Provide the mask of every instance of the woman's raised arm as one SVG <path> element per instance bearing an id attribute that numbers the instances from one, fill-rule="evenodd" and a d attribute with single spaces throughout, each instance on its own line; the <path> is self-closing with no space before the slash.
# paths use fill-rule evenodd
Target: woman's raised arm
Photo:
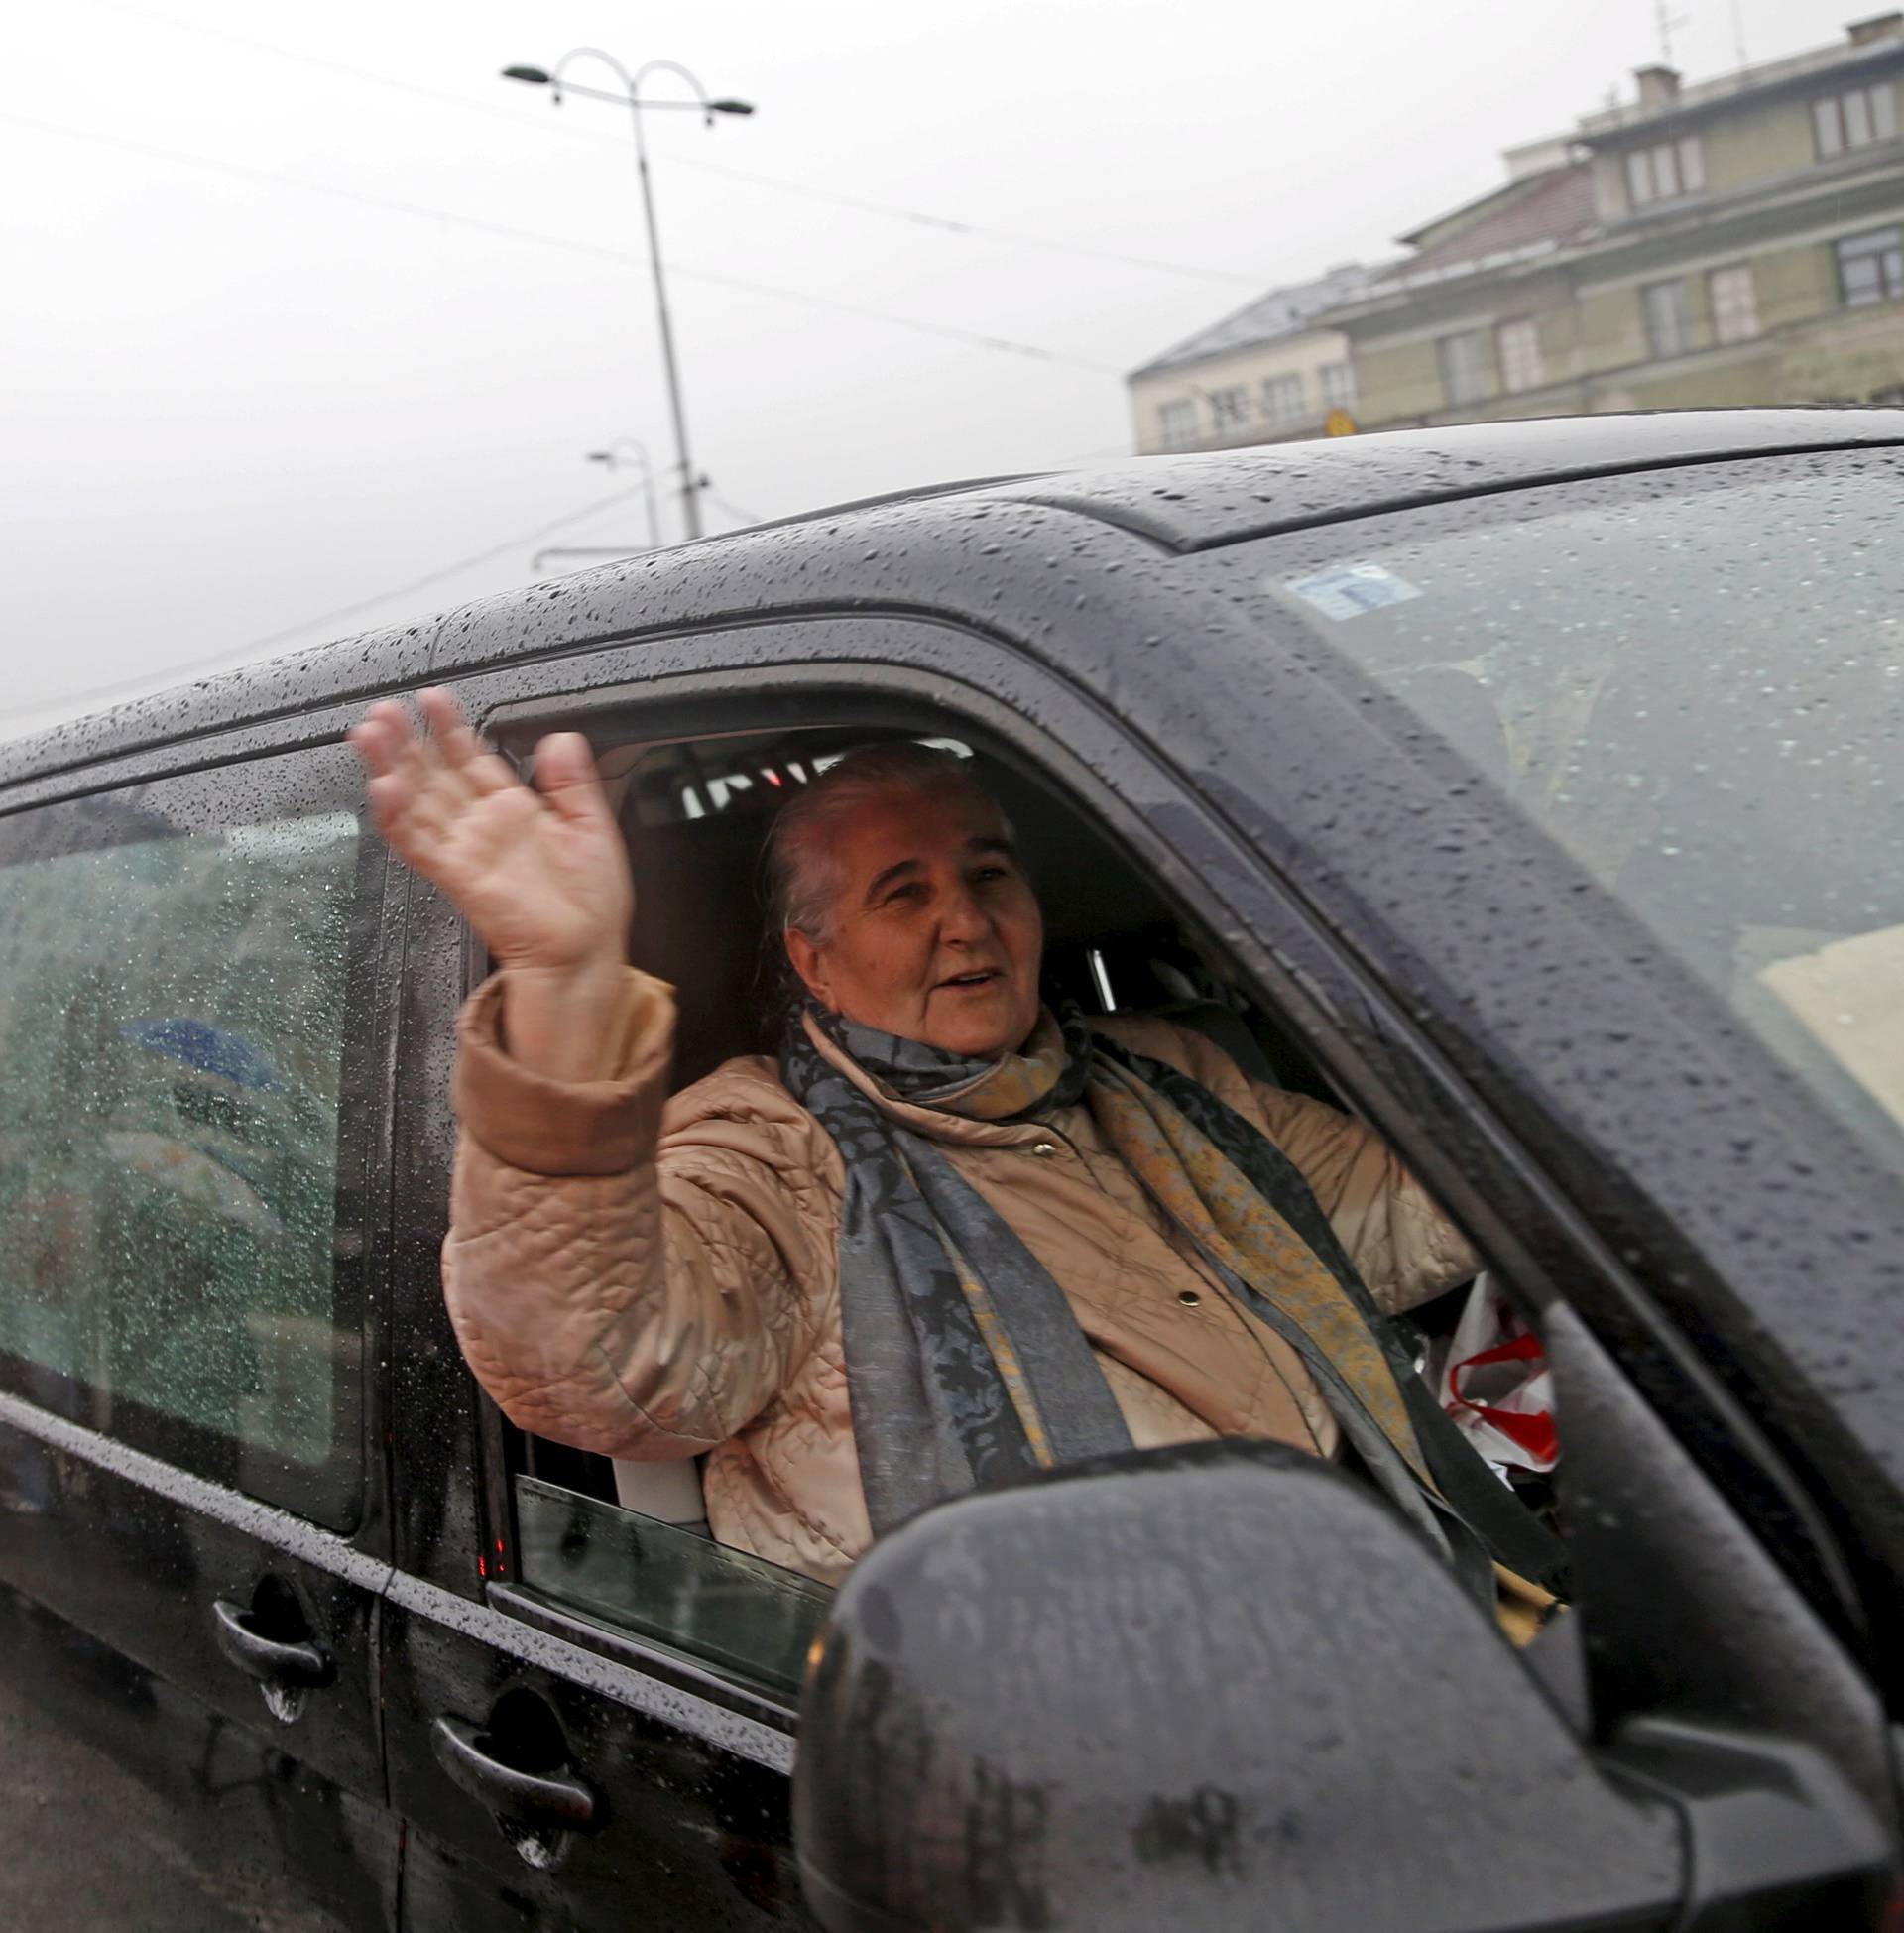
<path id="1" fill-rule="evenodd" d="M 446 895 L 487 945 L 502 972 L 508 1051 L 532 1071 L 559 1081 L 604 1078 L 615 1019 L 626 997 L 626 946 L 634 896 L 626 854 L 585 738 L 578 733 L 553 734 L 536 745 L 534 790 L 522 784 L 501 758 L 483 748 L 449 692 L 437 687 L 418 697 L 428 729 L 418 734 L 402 706 L 389 700 L 374 705 L 348 737 L 369 773 L 368 795 L 375 823 L 398 856 Z"/>

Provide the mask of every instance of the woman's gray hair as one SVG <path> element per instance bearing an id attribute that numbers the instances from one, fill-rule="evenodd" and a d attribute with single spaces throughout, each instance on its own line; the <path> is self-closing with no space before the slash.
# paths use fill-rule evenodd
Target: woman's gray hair
<path id="1" fill-rule="evenodd" d="M 935 794 L 959 792 L 999 809 L 966 761 L 950 751 L 909 740 L 861 747 L 840 759 L 781 805 L 768 833 L 764 853 L 767 887 L 766 942 L 770 950 L 777 951 L 781 933 L 789 926 L 819 944 L 831 937 L 833 906 L 844 881 L 829 833 L 840 819 L 871 798 L 898 793 Z"/>

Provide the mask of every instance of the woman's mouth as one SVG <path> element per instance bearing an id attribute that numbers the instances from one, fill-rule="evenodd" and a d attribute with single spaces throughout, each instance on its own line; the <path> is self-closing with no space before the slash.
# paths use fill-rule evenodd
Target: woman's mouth
<path id="1" fill-rule="evenodd" d="M 969 991 L 987 987 L 1003 978 L 1002 973 L 997 969 L 976 969 L 947 978 L 938 983 L 936 990 Z"/>

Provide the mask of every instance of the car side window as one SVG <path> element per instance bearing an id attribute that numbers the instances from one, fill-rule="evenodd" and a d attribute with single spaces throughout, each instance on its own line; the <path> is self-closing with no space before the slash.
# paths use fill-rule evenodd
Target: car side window
<path id="1" fill-rule="evenodd" d="M 723 1670 L 787 1694 L 795 1692 L 833 1592 L 814 1580 L 714 1540 L 701 1527 L 674 1523 L 520 1473 L 513 1482 L 520 1582 L 588 1620 L 662 1642 Z"/>
<path id="2" fill-rule="evenodd" d="M 573 1617 L 689 1654 L 728 1673 L 788 1692 L 796 1686 L 831 1594 L 826 1585 L 717 1540 L 750 1524 L 718 1507 L 734 1466 L 727 1446 L 712 1452 L 709 1512 L 696 1460 L 616 1463 L 557 1443 L 513 1434 L 505 1438 L 515 1582 Z M 628 845 L 639 912 L 630 940 L 634 962 L 674 991 L 673 1082 L 676 1092 L 727 1061 L 770 1046 L 775 1002 L 759 890 L 761 843 L 775 803 L 870 736 L 894 737 L 896 727 L 834 722 L 825 717 L 704 739 L 620 740 L 614 720 L 593 727 L 607 789 Z M 1328 1091 L 1289 1031 L 1242 1001 L 1182 930 L 1156 880 L 1111 848 L 1100 829 L 1040 778 L 989 756 L 984 777 L 1018 832 L 1046 907 L 1046 993 L 1089 1012 L 1148 1016 L 1209 1038 L 1266 1086 Z M 1552 1432 L 1544 1401 L 1529 1404 L 1522 1359 L 1477 1382 L 1506 1335 L 1507 1303 L 1450 1296 L 1430 1314 L 1416 1354 L 1454 1382 L 1463 1416 L 1489 1423 L 1532 1489 L 1531 1506 L 1545 1509 L 1551 1455 L 1529 1461 L 1508 1438 L 1520 1422 Z M 896 729 L 964 757 L 981 756 L 945 722 L 938 732 Z"/>
<path id="3" fill-rule="evenodd" d="M 318 752 L 47 804 L 0 822 L 0 1383 L 35 1401 L 252 1494 L 336 1523 L 359 1490 L 357 1231 L 338 1216 L 354 964 L 368 956 L 370 935 L 354 917 L 371 897 L 345 762 Z"/>

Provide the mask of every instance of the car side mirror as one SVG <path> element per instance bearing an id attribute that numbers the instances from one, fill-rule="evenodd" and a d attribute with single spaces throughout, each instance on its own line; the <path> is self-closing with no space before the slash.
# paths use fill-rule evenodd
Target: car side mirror
<path id="1" fill-rule="evenodd" d="M 809 1906 L 830 1933 L 895 1929 L 1225 1929 L 1432 1933 L 1436 1929 L 1680 1926 L 1699 1833 L 1670 1765 L 1693 1760 L 1722 1807 L 1726 1843 L 1794 1848 L 1809 1832 L 1812 1771 L 1780 1760 L 1761 1795 L 1730 1741 L 1657 1740 L 1637 1777 L 1598 1760 L 1494 1626 L 1382 1499 L 1331 1466 L 1281 1446 L 1222 1442 L 1105 1460 L 930 1510 L 874 1546 L 840 1590 L 805 1688 L 794 1793 L 795 1844 Z M 1858 1863 L 1869 1847 L 1827 1823 L 1799 1860 L 1808 1883 Z"/>

